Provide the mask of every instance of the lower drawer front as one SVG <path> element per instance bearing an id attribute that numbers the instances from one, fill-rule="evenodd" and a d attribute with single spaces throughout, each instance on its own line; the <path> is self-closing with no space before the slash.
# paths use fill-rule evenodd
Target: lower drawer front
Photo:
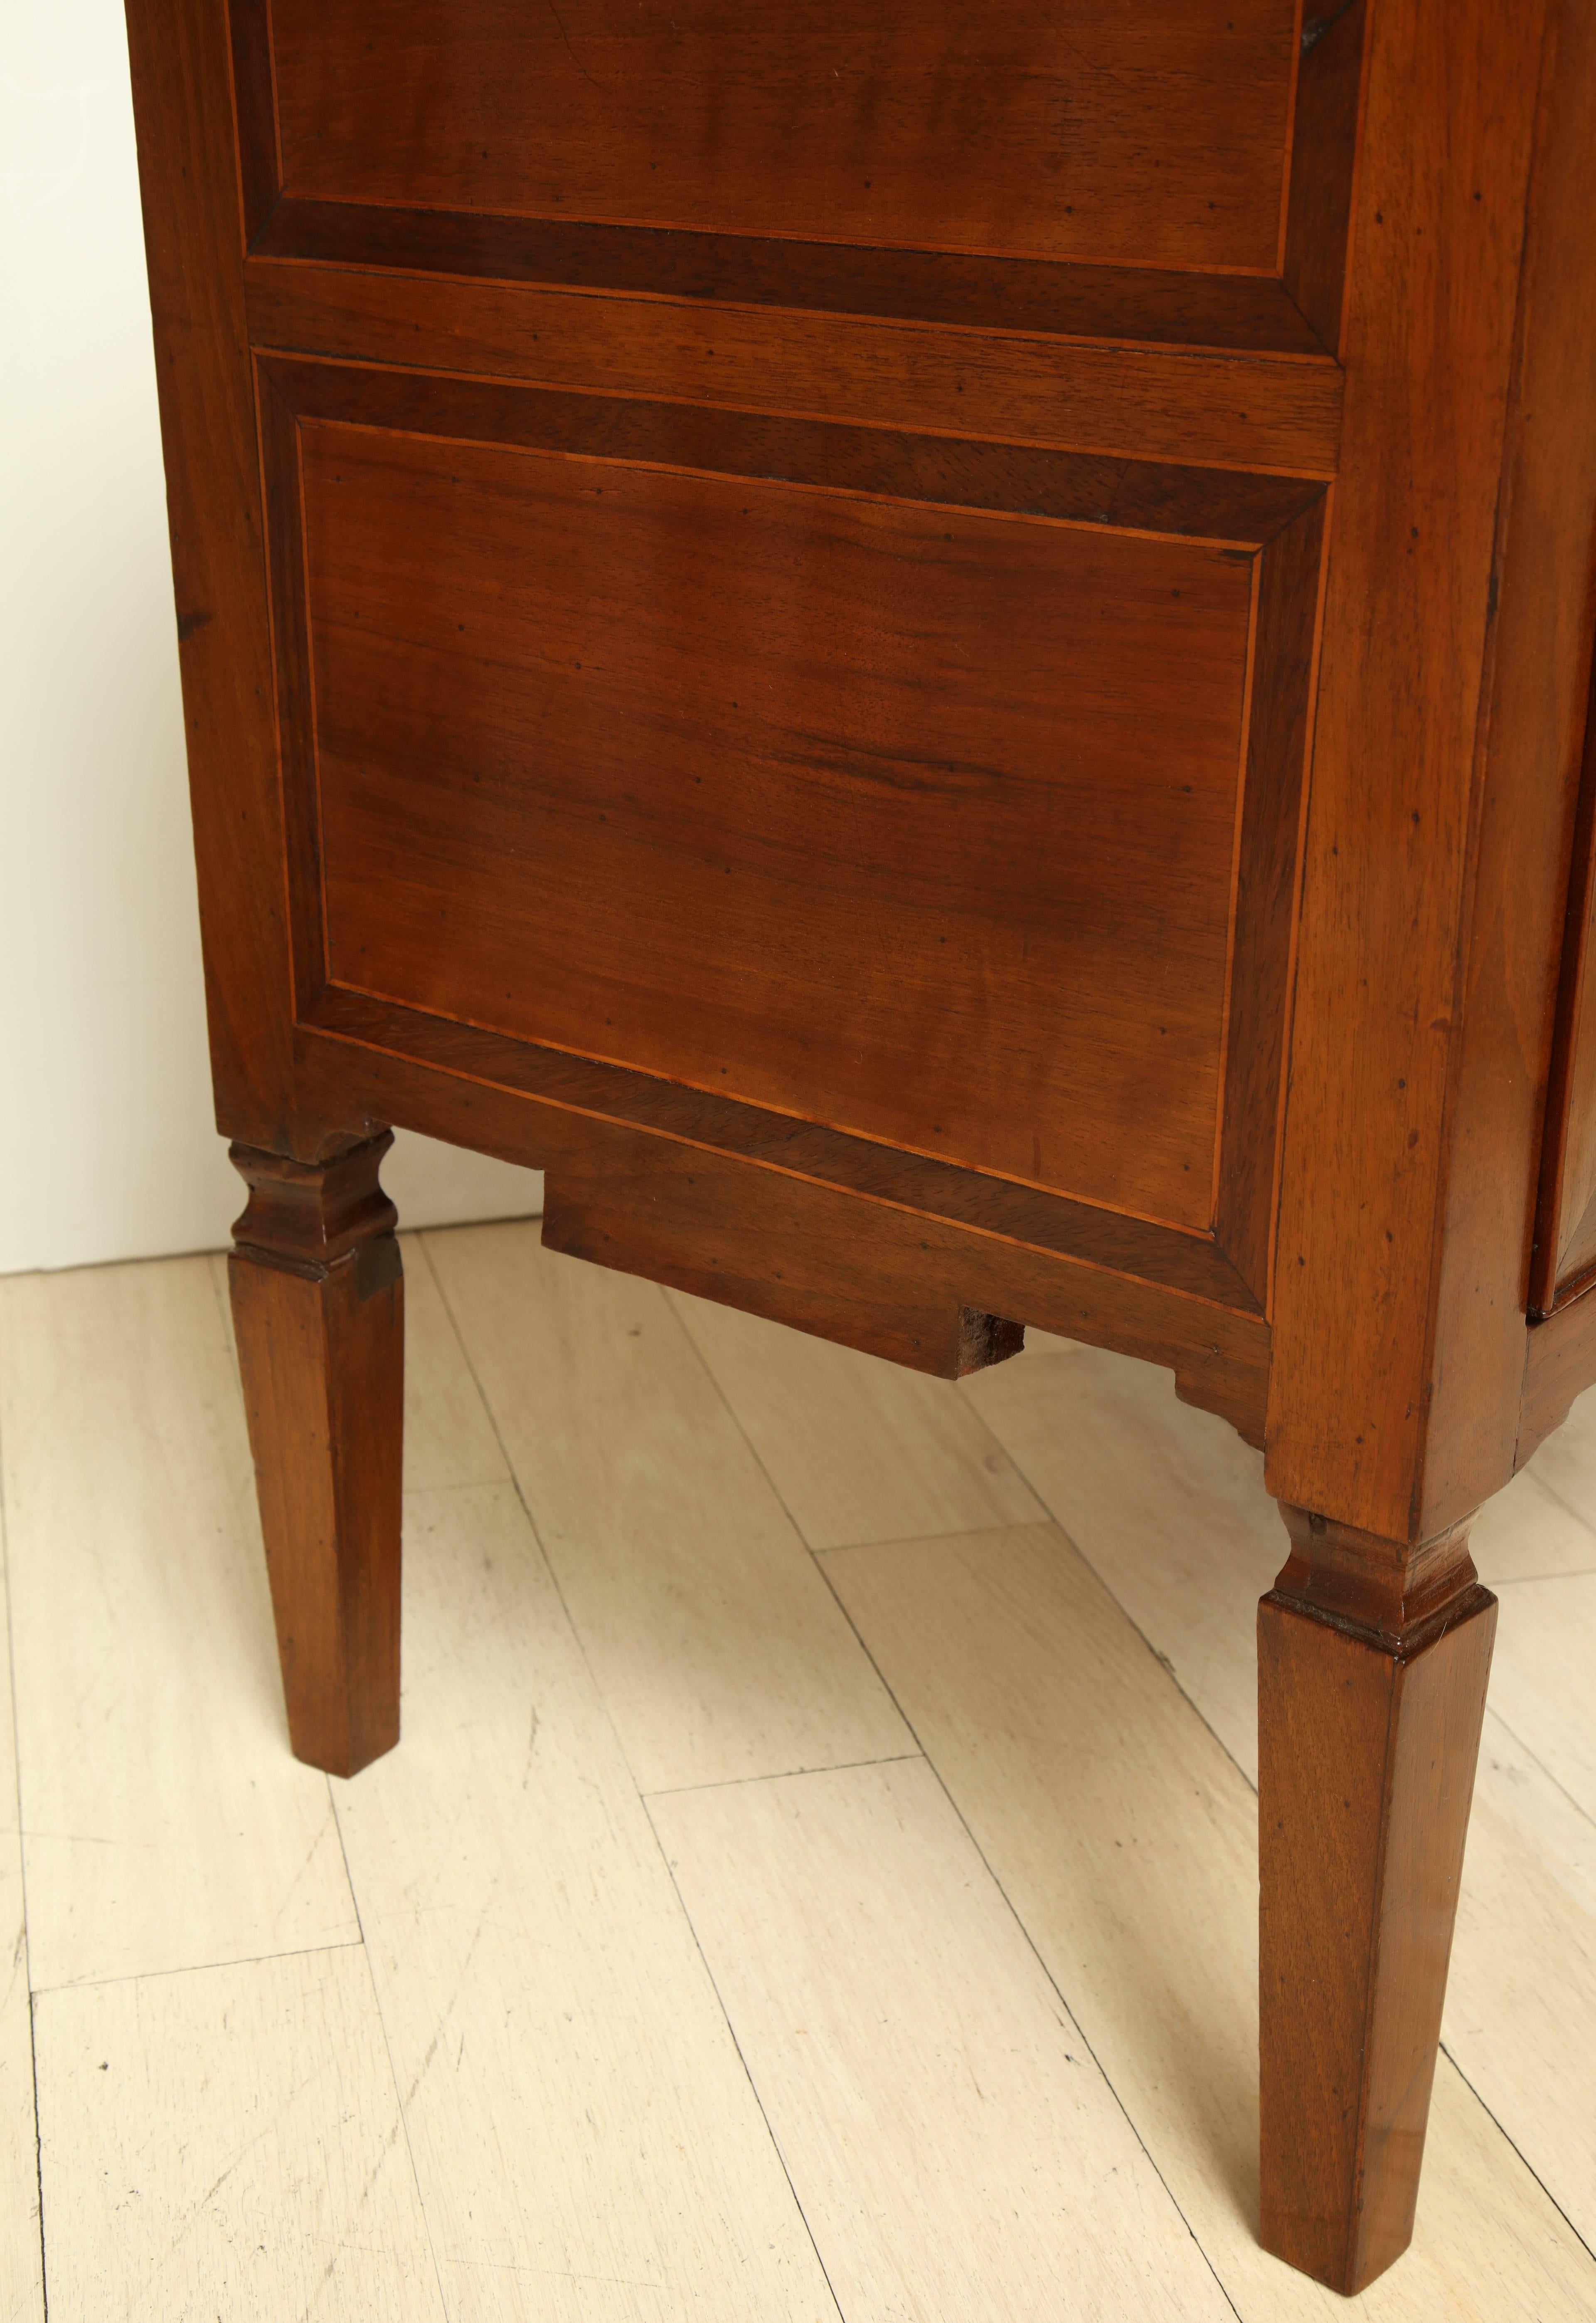
<path id="1" fill-rule="evenodd" d="M 1191 1228 L 1210 1222 L 1251 593 L 1250 566 L 1211 545 L 1150 540 L 996 515 L 486 446 L 393 440 L 322 422 L 306 429 L 304 478 L 329 969 L 335 982 Z"/>

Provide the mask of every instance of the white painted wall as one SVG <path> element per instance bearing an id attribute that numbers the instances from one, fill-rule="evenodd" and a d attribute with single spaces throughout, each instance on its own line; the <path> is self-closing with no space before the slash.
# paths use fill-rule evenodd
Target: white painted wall
<path id="1" fill-rule="evenodd" d="M 161 469 L 124 25 L 119 0 L 5 0 L 0 9 L 0 1273 L 220 1246 L 243 1193 L 213 1127 Z M 541 1206 L 535 1175 L 405 1134 L 383 1174 L 406 1224 L 524 1214 Z"/>

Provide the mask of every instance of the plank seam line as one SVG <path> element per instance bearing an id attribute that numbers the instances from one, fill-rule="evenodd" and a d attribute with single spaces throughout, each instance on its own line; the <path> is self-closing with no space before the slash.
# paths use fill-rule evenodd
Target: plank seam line
<path id="1" fill-rule="evenodd" d="M 1533 2165 L 1481 2096 L 1443 2037 L 1439 2046 L 1464 2086 L 1556 2213 L 1560 2217 L 1581 2248 L 1596 2263 L 1596 2251 L 1577 2227 Z"/>
<path id="2" fill-rule="evenodd" d="M 844 2323 L 841 2308 L 818 2245 L 720 1994 L 648 1809 L 647 1797 L 638 1787 L 606 1695 L 592 1669 L 585 1642 L 573 1618 L 524 1494 L 518 1472 L 501 1436 L 496 1413 L 479 1377 L 473 1359 L 441 1275 L 432 1262 L 427 1238 L 435 1229 L 423 1229 L 416 1236 L 505 1464 L 514 1492 L 580 1655 L 596 1701 L 601 1709 L 660 1855 L 683 1918 L 696 1950 L 786 2182 L 840 2322 Z M 683 1332 L 697 1360 L 702 1362 L 690 1334 Z"/>
<path id="3" fill-rule="evenodd" d="M 825 1568 L 821 1555 L 809 1546 L 801 1528 L 766 1464 L 711 1368 L 689 1330 L 687 1336 L 722 1402 L 757 1463 L 768 1480 L 780 1505 L 784 1508 L 800 1539 L 803 1540 L 807 1553 L 872 1669 L 907 1731 L 915 1741 L 918 1753 L 925 1761 L 955 1816 L 967 1836 L 1047 1982 L 1069 2016 L 1069 2020 L 1136 2142 L 1163 2189 L 1171 2207 L 1208 2269 L 1221 2295 L 1239 2323 L 1243 2323 L 1240 2312 L 1208 2254 L 1197 2237 L 1134 2121 L 1086 2035 L 1075 2013 L 1045 1960 L 1041 1957 L 1035 1942 L 992 1866 L 935 1764 L 858 1628 Z M 1040 1505 L 1047 1506 L 1040 1494 L 1035 1494 Z M 1014 1528 L 1022 1530 L 1032 1528 Z"/>
<path id="4" fill-rule="evenodd" d="M 1184 2227 L 1230 2310 L 1242 2322 L 1241 2315 L 1214 2263 L 1198 2238 L 1122 2097 L 1103 2065 L 1057 1979 L 933 1760 L 925 1753 L 930 1770 L 1047 1982 L 1069 2016 L 1071 2025 Z M 912 1734 L 918 1735 L 814 1551 L 809 1552 L 869 1662 Z"/>
<path id="5" fill-rule="evenodd" d="M 346 1880 L 361 1933 L 360 1947 L 366 1963 L 372 1999 L 390 2070 L 398 2127 L 403 2133 L 414 2187 L 434 2268 L 441 2318 L 447 2318 L 448 2304 L 443 2284 L 432 2224 L 415 2158 L 414 2147 L 388 2025 L 377 1985 L 375 1970 L 365 1937 L 359 1900 L 349 1863 L 341 1823 L 328 1776 L 329 1806 L 344 1867 Z"/>
<path id="6" fill-rule="evenodd" d="M 792 2177 L 781 2144 L 775 2134 L 724 1999 L 649 1809 L 648 1795 L 639 1793 L 639 1797 L 665 1870 L 752 2094 L 766 2126 L 766 2129 L 837 2312 L 838 2323 L 845 2323 L 843 2312 L 819 2244 Z"/>

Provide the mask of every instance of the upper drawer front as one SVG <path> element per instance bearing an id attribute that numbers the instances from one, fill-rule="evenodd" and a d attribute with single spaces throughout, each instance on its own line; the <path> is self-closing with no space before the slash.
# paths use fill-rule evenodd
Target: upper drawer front
<path id="1" fill-rule="evenodd" d="M 792 1 L 777 7 L 729 0 L 398 0 L 329 7 L 325 0 L 275 0 L 271 14 L 281 181 L 289 197 L 948 251 L 1265 271 L 1279 262 L 1297 0 L 981 0 Z"/>

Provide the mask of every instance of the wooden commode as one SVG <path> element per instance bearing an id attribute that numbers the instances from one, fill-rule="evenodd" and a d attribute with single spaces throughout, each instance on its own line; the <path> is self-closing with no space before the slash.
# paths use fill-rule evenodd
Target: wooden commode
<path id="1" fill-rule="evenodd" d="M 546 1243 L 950 1377 L 1014 1354 L 1027 1324 L 1145 1358 L 1264 1450 L 1289 1554 L 1261 1611 L 1262 2239 L 1280 2257 L 1350 2293 L 1409 2239 L 1496 1611 L 1468 1556 L 1470 1520 L 1596 1375 L 1596 996 L 1589 934 L 1596 759 L 1582 773 L 1596 620 L 1596 0 L 128 0 L 219 1124 L 248 1186 L 232 1287 L 294 1749 L 346 1775 L 398 1740 L 402 1277 L 379 1162 L 394 1124 L 546 1171 Z"/>

